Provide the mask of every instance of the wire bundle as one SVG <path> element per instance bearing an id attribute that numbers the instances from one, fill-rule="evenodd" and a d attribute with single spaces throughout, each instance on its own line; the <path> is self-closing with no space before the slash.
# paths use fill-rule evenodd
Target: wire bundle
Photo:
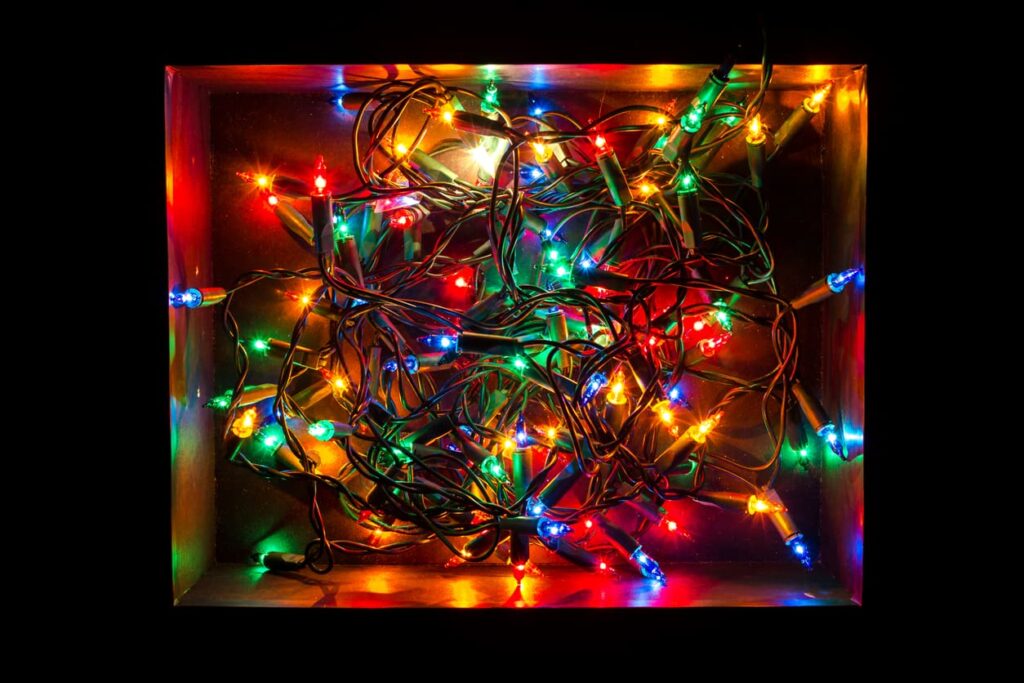
<path id="1" fill-rule="evenodd" d="M 332 195 L 322 160 L 312 194 L 300 180 L 239 174 L 253 183 L 317 261 L 306 268 L 257 270 L 241 274 L 222 299 L 224 326 L 234 346 L 237 386 L 210 404 L 227 412 L 223 432 L 234 461 L 263 477 L 309 481 L 310 521 L 316 538 L 305 548 L 304 565 L 320 573 L 332 569 L 336 554 L 397 553 L 423 543 L 444 543 L 456 564 L 505 554 L 521 578 L 533 543 L 587 568 L 607 570 L 606 549 L 615 549 L 644 577 L 665 580 L 656 563 L 642 551 L 638 537 L 664 517 L 663 502 L 688 497 L 742 511 L 769 515 L 786 542 L 809 567 L 811 554 L 773 488 L 797 383 L 798 331 L 794 307 L 776 291 L 767 206 L 759 184 L 742 175 L 703 172 L 712 157 L 758 119 L 773 69 L 765 62 L 759 87 L 744 98 L 720 97 L 732 64 L 712 73 L 722 83 L 675 112 L 640 104 L 618 108 L 586 123 L 555 109 L 512 116 L 501 107 L 494 80 L 476 91 L 429 78 L 389 81 L 369 92 L 350 93 L 345 106 L 358 106 L 352 128 L 351 188 Z M 302 310 L 286 340 L 246 339 L 231 309 L 234 298 L 251 285 L 271 280 L 303 282 Z M 728 424 L 733 403 L 750 395 L 758 397 L 769 452 L 740 459 L 714 449 L 714 431 Z M 721 369 L 712 359 L 723 344 L 769 344 L 774 366 L 749 377 Z M 333 492 L 347 517 L 376 532 L 371 543 L 331 537 L 320 508 L 323 488 Z M 254 352 L 274 354 L 281 362 L 276 385 L 246 385 Z M 684 384 L 718 396 L 711 409 L 699 415 L 688 402 Z M 620 529 L 605 513 L 620 506 L 638 514 L 635 529 Z M 438 291 L 454 286 L 467 292 L 466 305 L 444 305 Z M 309 334 L 310 321 L 318 315 L 328 322 L 326 339 Z M 296 199 L 313 196 L 312 222 L 294 208 Z M 670 161 L 661 151 L 675 133 L 685 138 Z M 585 523 L 587 532 L 570 540 L 571 527 Z M 681 128 L 696 111 L 696 133 Z M 564 505 L 572 489 L 579 501 Z M 378 542 L 384 532 L 399 540 Z"/>

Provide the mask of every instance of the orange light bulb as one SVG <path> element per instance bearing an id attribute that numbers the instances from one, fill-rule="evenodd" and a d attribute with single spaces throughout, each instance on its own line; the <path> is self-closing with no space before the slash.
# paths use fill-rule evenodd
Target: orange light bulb
<path id="1" fill-rule="evenodd" d="M 805 99 L 804 103 L 806 108 L 813 113 L 817 113 L 820 109 L 820 107 L 830 91 L 833 84 L 829 83 L 815 91 L 810 97 Z"/>
<path id="2" fill-rule="evenodd" d="M 264 175 L 258 175 L 256 178 L 256 184 L 261 188 L 267 188 L 270 182 L 268 177 Z"/>
<path id="3" fill-rule="evenodd" d="M 606 396 L 607 403 L 614 405 L 620 405 L 625 403 L 627 399 L 624 395 L 625 385 L 624 373 L 620 370 L 615 373 L 612 383 Z"/>
<path id="4" fill-rule="evenodd" d="M 549 160 L 553 154 L 553 149 L 549 146 L 542 142 L 532 142 L 531 147 L 533 148 L 535 156 L 538 162 L 545 162 Z"/>
<path id="5" fill-rule="evenodd" d="M 256 408 L 249 408 L 239 417 L 234 420 L 231 429 L 232 433 L 241 438 L 247 438 L 253 434 L 257 413 Z"/>
<path id="6" fill-rule="evenodd" d="M 753 515 L 760 513 L 768 513 L 781 512 L 785 511 L 785 507 L 755 495 L 751 495 L 748 500 L 747 513 Z"/>
<path id="7" fill-rule="evenodd" d="M 765 142 L 766 138 L 760 118 L 760 114 L 758 114 L 747 124 L 748 132 L 746 138 L 747 143 L 753 145 L 758 145 Z"/>

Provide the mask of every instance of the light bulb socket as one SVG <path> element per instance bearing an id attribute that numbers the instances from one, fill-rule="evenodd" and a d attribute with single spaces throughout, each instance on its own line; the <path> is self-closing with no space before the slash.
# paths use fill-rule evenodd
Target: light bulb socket
<path id="1" fill-rule="evenodd" d="M 780 149 L 790 141 L 814 116 L 817 112 L 810 111 L 807 107 L 808 100 L 806 98 L 803 104 L 792 111 L 785 121 L 774 133 L 773 138 L 775 147 L 771 155 L 771 158 L 778 154 Z"/>
<path id="2" fill-rule="evenodd" d="M 625 175 L 613 149 L 608 145 L 605 152 L 597 154 L 597 164 L 606 183 L 611 198 L 614 204 L 619 207 L 628 206 L 633 200 L 633 196 Z"/>
<path id="3" fill-rule="evenodd" d="M 702 237 L 698 196 L 696 192 L 677 192 L 677 202 L 680 219 L 679 227 L 684 245 L 687 249 L 697 251 Z"/>
<path id="4" fill-rule="evenodd" d="M 765 142 L 763 138 L 758 143 L 752 143 L 748 138 L 747 145 L 747 156 L 751 182 L 752 186 L 759 190 L 763 188 L 764 182 L 765 148 Z"/>
<path id="5" fill-rule="evenodd" d="M 459 348 L 463 353 L 472 354 L 495 355 L 516 355 L 522 351 L 522 342 L 521 338 L 472 332 L 462 332 L 459 336 Z"/>
<path id="6" fill-rule="evenodd" d="M 314 229 L 301 213 L 290 202 L 280 201 L 274 207 L 274 212 L 281 222 L 284 227 L 297 239 L 308 248 L 314 248 Z"/>
<path id="7" fill-rule="evenodd" d="M 557 476 L 553 479 L 534 497 L 547 508 L 555 506 L 571 489 L 581 477 L 582 472 L 579 468 L 575 457 L 570 457 Z"/>
<path id="8" fill-rule="evenodd" d="M 794 380 L 790 386 L 790 390 L 802 413 L 813 431 L 817 434 L 827 426 L 833 424 L 831 419 L 818 399 L 808 392 L 799 380 Z"/>

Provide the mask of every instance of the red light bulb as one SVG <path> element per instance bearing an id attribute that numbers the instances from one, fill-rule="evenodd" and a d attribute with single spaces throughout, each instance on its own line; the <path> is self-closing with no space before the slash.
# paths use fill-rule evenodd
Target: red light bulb
<path id="1" fill-rule="evenodd" d="M 670 532 L 674 532 L 678 529 L 678 525 L 675 521 L 671 520 L 666 520 L 666 527 Z"/>
<path id="2" fill-rule="evenodd" d="M 277 196 L 273 194 L 269 194 L 267 197 L 267 203 L 272 207 L 277 205 L 279 201 Z"/>
<path id="3" fill-rule="evenodd" d="M 323 155 L 318 155 L 316 163 L 316 171 L 314 179 L 314 184 L 319 194 L 322 194 L 327 185 L 326 174 L 326 167 L 324 162 Z"/>
<path id="4" fill-rule="evenodd" d="M 396 228 L 403 229 L 410 227 L 416 222 L 418 217 L 415 211 L 405 208 L 401 208 L 391 213 L 390 220 L 390 224 Z"/>
<path id="5" fill-rule="evenodd" d="M 606 147 L 607 141 L 603 136 L 599 134 L 594 139 L 594 144 L 598 149 L 600 151 L 604 152 Z"/>
<path id="6" fill-rule="evenodd" d="M 603 561 L 602 560 L 599 564 L 599 570 L 603 571 L 607 570 L 607 563 Z"/>
<path id="7" fill-rule="evenodd" d="M 589 519 L 588 518 L 585 522 L 585 526 L 588 530 L 589 529 L 593 527 L 593 521 Z"/>
<path id="8" fill-rule="evenodd" d="M 520 584 L 525 575 L 526 566 L 527 565 L 523 564 L 513 566 L 513 575 L 517 583 Z"/>
<path id="9" fill-rule="evenodd" d="M 726 332 L 698 342 L 698 346 L 705 357 L 712 357 L 731 337 L 731 333 Z"/>
<path id="10" fill-rule="evenodd" d="M 455 286 L 461 288 L 465 288 L 469 286 L 469 285 L 465 278 L 460 275 L 455 281 Z"/>

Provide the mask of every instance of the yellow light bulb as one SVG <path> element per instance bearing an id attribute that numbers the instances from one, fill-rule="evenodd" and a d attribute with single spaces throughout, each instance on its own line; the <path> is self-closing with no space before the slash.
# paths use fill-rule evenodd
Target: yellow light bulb
<path id="1" fill-rule="evenodd" d="M 607 403 L 614 405 L 620 405 L 625 403 L 627 399 L 624 394 L 625 388 L 625 380 L 623 372 L 619 369 L 615 374 L 607 394 L 606 399 Z"/>
<path id="2" fill-rule="evenodd" d="M 231 429 L 232 433 L 241 438 L 247 438 L 253 434 L 257 413 L 256 408 L 249 408 L 239 417 L 234 420 Z"/>
<path id="3" fill-rule="evenodd" d="M 307 294 L 305 294 L 301 296 L 300 301 L 303 305 L 304 306 L 308 306 L 311 302 L 311 296 Z"/>
<path id="4" fill-rule="evenodd" d="M 760 118 L 760 114 L 758 114 L 747 124 L 748 132 L 746 138 L 746 140 L 749 144 L 756 145 L 763 143 L 766 139 L 762 124 Z"/>
<path id="5" fill-rule="evenodd" d="M 454 111 L 450 108 L 446 108 L 442 110 L 441 117 L 443 121 L 447 124 L 452 124 L 454 116 Z"/>
<path id="6" fill-rule="evenodd" d="M 402 143 L 398 143 L 395 147 L 396 154 L 401 157 L 404 157 L 408 152 L 408 147 Z"/>
<path id="7" fill-rule="evenodd" d="M 687 430 L 687 435 L 695 441 L 699 443 L 704 443 L 707 437 L 710 433 L 718 424 L 721 418 L 721 413 L 717 413 L 704 420 L 700 423 L 691 427 Z"/>
<path id="8" fill-rule="evenodd" d="M 760 513 L 772 513 L 785 511 L 785 507 L 774 503 L 770 501 L 752 494 L 748 499 L 747 514 L 754 515 Z"/>
<path id="9" fill-rule="evenodd" d="M 546 434 L 548 439 L 554 441 L 557 436 L 557 431 L 555 427 L 550 427 L 546 429 Z"/>
<path id="10" fill-rule="evenodd" d="M 483 145 L 479 145 L 470 151 L 470 155 L 480 168 L 493 176 L 495 171 L 496 164 L 491 152 Z"/>
<path id="11" fill-rule="evenodd" d="M 639 188 L 639 192 L 642 196 L 646 198 L 653 194 L 656 190 L 655 186 L 645 182 L 641 184 Z"/>
<path id="12" fill-rule="evenodd" d="M 662 400 L 655 404 L 652 409 L 658 417 L 661 422 L 667 426 L 673 425 L 675 421 L 675 414 L 672 409 L 670 401 L 666 400 Z"/>
<path id="13" fill-rule="evenodd" d="M 817 90 L 809 97 L 805 99 L 804 104 L 807 109 L 813 113 L 817 113 L 820 109 L 821 104 L 827 96 L 832 86 L 831 82 L 827 84 Z"/>
<path id="14" fill-rule="evenodd" d="M 553 148 L 542 142 L 530 142 L 532 148 L 533 148 L 536 160 L 542 163 L 548 161 L 553 154 Z"/>
<path id="15" fill-rule="evenodd" d="M 333 385 L 336 390 L 342 391 L 346 389 L 347 385 L 345 379 L 340 377 L 336 377 L 333 381 Z"/>
<path id="16" fill-rule="evenodd" d="M 264 175 L 259 175 L 256 179 L 256 183 L 260 188 L 264 188 L 268 187 L 270 181 L 268 177 Z"/>
<path id="17" fill-rule="evenodd" d="M 657 117 L 656 122 L 659 127 L 666 125 L 668 120 L 664 115 L 661 115 Z"/>

